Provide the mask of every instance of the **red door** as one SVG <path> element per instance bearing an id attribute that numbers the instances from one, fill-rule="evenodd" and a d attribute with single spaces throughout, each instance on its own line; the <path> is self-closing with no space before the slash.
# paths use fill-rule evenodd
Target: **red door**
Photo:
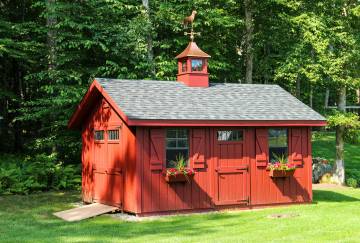
<path id="1" fill-rule="evenodd" d="M 122 203 L 123 187 L 123 182 L 122 173 L 120 165 L 120 145 L 119 132 L 120 132 L 118 128 L 110 128 L 107 130 L 98 130 L 96 131 L 103 131 L 102 139 L 95 140 L 94 148 L 94 162 L 93 166 L 94 184 L 94 201 L 114 206 L 121 207 Z"/>
<path id="2" fill-rule="evenodd" d="M 249 160 L 246 154 L 245 148 L 246 148 L 244 139 L 245 137 L 245 129 L 229 129 L 221 129 L 215 130 L 214 134 L 215 164 L 215 199 L 214 201 L 216 205 L 249 204 L 250 187 L 249 180 L 250 179 L 248 170 L 249 166 Z"/>

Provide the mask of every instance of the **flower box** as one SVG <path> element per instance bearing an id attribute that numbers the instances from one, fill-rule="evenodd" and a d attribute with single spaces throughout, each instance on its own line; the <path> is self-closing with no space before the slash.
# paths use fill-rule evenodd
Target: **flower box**
<path id="1" fill-rule="evenodd" d="M 269 176 L 273 178 L 280 178 L 289 177 L 294 175 L 295 170 L 270 170 L 269 172 Z"/>
<path id="2" fill-rule="evenodd" d="M 166 174 L 164 178 L 166 182 L 170 183 L 183 182 L 190 182 L 190 180 L 192 180 L 194 176 L 194 174 L 187 174 L 189 175 L 181 174 L 176 174 L 174 175 Z"/>
<path id="3" fill-rule="evenodd" d="M 189 182 L 193 179 L 194 175 L 195 174 L 193 170 L 189 169 L 186 168 L 186 169 L 179 170 L 174 168 L 169 168 L 171 169 L 165 169 L 163 173 L 165 181 L 169 183 L 185 182 Z"/>

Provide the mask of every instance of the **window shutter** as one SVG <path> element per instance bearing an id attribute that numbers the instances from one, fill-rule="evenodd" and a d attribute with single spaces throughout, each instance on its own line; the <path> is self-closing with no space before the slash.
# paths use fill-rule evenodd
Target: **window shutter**
<path id="1" fill-rule="evenodd" d="M 291 140 L 290 151 L 291 157 L 290 155 L 291 160 L 295 165 L 302 166 L 303 162 L 302 149 L 302 129 L 300 128 L 292 128 L 291 131 Z"/>
<path id="2" fill-rule="evenodd" d="M 260 129 L 256 129 L 256 165 L 260 167 L 261 166 L 267 166 L 268 160 L 268 131 L 267 129 L 259 128 Z"/>
<path id="3" fill-rule="evenodd" d="M 192 134 L 192 165 L 194 169 L 201 168 L 205 168 L 205 129 L 193 129 Z"/>
<path id="4" fill-rule="evenodd" d="M 161 170 L 163 169 L 164 161 L 165 141 L 165 133 L 164 129 L 151 129 L 150 132 L 150 168 L 152 171 L 157 170 Z"/>

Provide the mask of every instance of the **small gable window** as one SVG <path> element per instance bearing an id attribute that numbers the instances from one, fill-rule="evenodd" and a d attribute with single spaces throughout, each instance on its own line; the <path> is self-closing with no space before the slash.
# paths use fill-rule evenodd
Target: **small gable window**
<path id="1" fill-rule="evenodd" d="M 166 164 L 167 168 L 172 168 L 176 167 L 178 161 L 182 159 L 186 161 L 188 160 L 189 154 L 189 133 L 188 129 L 176 128 L 170 128 L 172 129 L 167 129 L 166 134 Z"/>
<path id="2" fill-rule="evenodd" d="M 220 141 L 242 141 L 243 139 L 243 131 L 241 130 L 222 130 L 217 132 L 217 140 Z"/>
<path id="3" fill-rule="evenodd" d="M 191 65 L 192 71 L 202 71 L 203 69 L 203 60 L 201 59 L 192 59 L 191 61 Z"/>
<path id="4" fill-rule="evenodd" d="M 269 148 L 269 156 L 270 162 L 274 162 L 278 161 L 280 157 L 284 157 L 287 158 L 288 156 L 288 133 L 287 129 L 283 128 L 281 129 L 269 129 L 268 132 L 268 136 L 269 142 L 268 140 Z"/>
<path id="5" fill-rule="evenodd" d="M 96 130 L 94 134 L 94 137 L 95 141 L 103 141 L 104 139 L 104 131 L 102 130 Z"/>
<path id="6" fill-rule="evenodd" d="M 108 140 L 119 140 L 119 130 L 108 130 Z"/>

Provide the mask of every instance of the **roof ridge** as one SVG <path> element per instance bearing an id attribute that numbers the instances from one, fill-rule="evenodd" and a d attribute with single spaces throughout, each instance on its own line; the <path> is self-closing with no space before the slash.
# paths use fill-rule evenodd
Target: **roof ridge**
<path id="1" fill-rule="evenodd" d="M 102 81 L 100 80 L 109 81 L 109 80 L 116 81 L 120 81 L 139 82 L 159 82 L 172 83 L 181 84 L 183 83 L 176 81 L 178 80 L 163 80 L 145 79 L 126 79 L 108 78 L 95 78 L 95 80 Z M 251 83 L 253 84 L 230 82 L 210 82 L 210 84 L 215 85 L 232 85 L 251 86 L 277 86 L 283 88 L 277 84 L 265 84 Z"/>

